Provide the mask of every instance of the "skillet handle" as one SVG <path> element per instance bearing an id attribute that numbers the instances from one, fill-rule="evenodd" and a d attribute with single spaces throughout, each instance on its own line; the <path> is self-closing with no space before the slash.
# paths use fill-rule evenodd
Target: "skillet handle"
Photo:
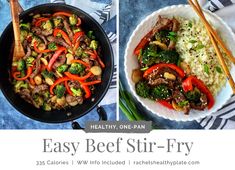
<path id="1" fill-rule="evenodd" d="M 107 121 L 107 114 L 105 110 L 102 106 L 98 106 L 97 108 L 97 112 L 99 116 L 99 121 Z M 78 122 L 74 121 L 72 123 L 72 128 L 75 130 L 81 130 L 85 128 L 82 128 Z"/>
<path id="2" fill-rule="evenodd" d="M 97 112 L 99 116 L 99 121 L 107 121 L 107 114 L 105 110 L 102 106 L 98 106 L 97 108 Z"/>
<path id="3" fill-rule="evenodd" d="M 24 10 L 20 4 L 18 0 L 17 1 L 17 3 L 16 1 L 18 8 L 18 14 L 22 13 Z M 7 0 L 9 4 L 9 2 L 11 0 Z"/>

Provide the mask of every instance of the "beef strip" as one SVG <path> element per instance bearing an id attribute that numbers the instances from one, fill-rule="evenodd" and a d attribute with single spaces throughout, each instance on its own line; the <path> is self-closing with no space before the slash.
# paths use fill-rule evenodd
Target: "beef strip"
<path id="1" fill-rule="evenodd" d="M 174 90 L 173 93 L 173 98 L 177 104 L 178 103 L 179 103 L 186 100 L 186 99 L 183 93 L 182 93 L 178 90 Z"/>
<path id="2" fill-rule="evenodd" d="M 33 101 L 32 97 L 30 93 L 30 90 L 28 89 L 22 89 L 21 91 L 20 89 L 19 95 L 25 100 L 30 103 L 33 103 Z"/>
<path id="3" fill-rule="evenodd" d="M 48 43 L 45 37 L 46 36 L 44 36 L 40 34 L 41 35 L 38 35 L 43 41 L 46 46 Z"/>
<path id="4" fill-rule="evenodd" d="M 36 67 L 34 71 L 30 76 L 30 78 L 34 78 L 40 71 L 41 66 L 40 59 L 42 55 L 42 53 L 41 53 L 37 56 L 36 61 Z"/>
<path id="5" fill-rule="evenodd" d="M 49 30 L 42 30 L 41 34 L 45 36 L 47 36 L 52 35 L 53 31 L 53 29 Z"/>
<path id="6" fill-rule="evenodd" d="M 72 42 L 73 38 L 73 33 L 67 20 L 68 19 L 63 19 L 64 29 L 65 27 L 66 32 L 67 32 L 69 37 Z"/>
<path id="7" fill-rule="evenodd" d="M 66 62 L 66 58 L 64 54 L 60 56 L 53 65 L 53 67 L 52 65 L 53 69 L 55 69 L 61 65 L 62 65 Z"/>
<path id="8" fill-rule="evenodd" d="M 83 102 L 83 98 L 82 97 L 78 97 L 77 95 L 77 97 L 73 96 L 67 94 L 66 97 L 66 102 L 70 103 L 77 102 L 79 103 L 77 104 L 82 104 Z"/>
<path id="9" fill-rule="evenodd" d="M 27 59 L 30 55 L 31 57 L 32 52 L 30 47 L 27 45 L 27 52 L 25 56 L 22 58 Z"/>
<path id="10" fill-rule="evenodd" d="M 69 81 L 68 84 L 70 88 L 74 88 L 77 89 L 81 87 L 78 81 Z"/>
<path id="11" fill-rule="evenodd" d="M 158 18 L 158 19 L 156 24 L 152 30 L 152 37 L 158 32 L 162 30 L 165 30 L 170 28 L 168 27 L 172 27 L 172 23 L 171 19 L 165 18 L 159 15 Z"/>
<path id="12" fill-rule="evenodd" d="M 56 37 L 52 36 L 48 36 L 47 39 L 49 42 L 55 42 L 55 43 L 63 46 L 67 48 L 69 48 L 69 45 L 61 38 Z"/>
<path id="13" fill-rule="evenodd" d="M 148 77 L 147 80 L 148 80 L 148 84 L 149 84 L 153 86 L 160 85 L 160 84 L 164 84 L 168 85 L 171 89 L 174 89 L 175 83 L 180 82 L 181 82 L 181 79 L 175 71 L 169 68 L 162 68 L 157 70 L 156 70 L 151 73 Z M 167 72 L 171 74 L 175 75 L 176 79 L 175 81 L 169 80 L 170 79 L 165 79 L 163 76 L 165 72 Z"/>
<path id="14" fill-rule="evenodd" d="M 48 90 L 48 88 L 49 88 L 47 84 L 40 84 L 42 85 L 35 86 L 35 87 L 32 91 L 33 94 L 37 94 L 36 93 L 38 94 L 46 90 Z"/>
<path id="15" fill-rule="evenodd" d="M 197 103 L 191 102 L 190 105 L 193 109 L 198 110 L 203 110 L 208 106 L 208 102 L 207 98 L 205 94 L 201 94 L 200 101 L 201 102 Z"/>
<path id="16" fill-rule="evenodd" d="M 28 44 L 28 42 L 25 38 L 22 44 L 24 49 L 26 49 Z"/>
<path id="17" fill-rule="evenodd" d="M 33 27 L 31 30 L 34 34 L 39 35 L 43 32 L 42 31 L 40 27 Z"/>
<path id="18" fill-rule="evenodd" d="M 51 35 L 53 31 L 51 30 L 52 31 L 43 30 L 42 31 L 40 27 L 33 27 L 32 30 L 32 32 L 42 39 L 45 45 L 47 45 L 47 41 L 45 37 L 46 36 L 50 35 L 50 33 Z"/>
<path id="19" fill-rule="evenodd" d="M 172 30 L 173 32 L 177 32 L 179 29 L 179 25 L 180 23 L 174 18 L 173 17 L 172 22 L 173 23 Z M 169 45 L 168 48 L 170 50 L 176 49 L 175 48 L 175 46 L 176 42 L 171 40 Z"/>

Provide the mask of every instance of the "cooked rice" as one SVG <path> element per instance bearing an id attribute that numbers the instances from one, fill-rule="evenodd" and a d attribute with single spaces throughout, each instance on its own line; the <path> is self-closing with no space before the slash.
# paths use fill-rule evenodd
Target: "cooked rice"
<path id="1" fill-rule="evenodd" d="M 221 89 L 225 85 L 226 81 L 226 76 L 223 72 L 222 68 L 217 58 L 216 53 L 205 28 L 201 21 L 197 20 L 190 20 L 183 18 L 177 18 L 180 23 L 180 29 L 177 34 L 177 38 L 176 49 L 179 53 L 181 57 L 190 67 L 191 73 L 195 75 L 204 82 L 213 94 L 215 96 Z M 226 56 L 226 61 L 230 67 L 231 65 Z M 226 55 L 222 52 L 223 56 Z M 221 74 L 219 70 L 222 70 Z"/>

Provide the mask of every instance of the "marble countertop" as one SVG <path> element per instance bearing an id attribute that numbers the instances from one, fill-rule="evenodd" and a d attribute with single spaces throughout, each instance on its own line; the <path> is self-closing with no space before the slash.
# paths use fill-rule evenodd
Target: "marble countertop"
<path id="1" fill-rule="evenodd" d="M 120 77 L 125 87 L 125 88 L 129 90 L 124 73 L 124 56 L 125 48 L 131 34 L 139 23 L 143 19 L 154 11 L 167 6 L 181 4 L 186 4 L 187 0 L 137 0 L 133 1 L 129 0 L 121 0 L 120 2 L 119 15 L 120 19 L 119 20 L 119 27 L 120 31 L 119 39 L 120 43 L 119 48 L 119 57 L 120 57 L 119 61 L 120 69 L 119 68 Z M 165 128 L 174 129 L 200 129 L 201 127 L 196 121 L 184 122 L 179 122 L 167 120 L 157 116 L 143 108 L 141 104 L 138 104 L 140 111 L 146 114 L 149 118 L 151 120 L 155 123 L 161 127 Z M 124 117 L 122 112 L 120 110 L 120 119 L 125 121 L 125 117 Z"/>
<path id="2" fill-rule="evenodd" d="M 0 93 L 0 129 L 71 129 L 71 122 L 66 123 L 54 124 L 42 123 L 28 118 L 17 111 L 15 110 L 5 98 L 1 92 Z M 10 23 L 11 19 L 10 10 L 9 6 L 6 0 L 0 0 L 0 16 L 1 20 L 0 29 L 0 34 L 2 33 L 6 26 Z M 99 118 L 95 108 L 94 110 L 93 110 L 89 113 L 81 118 L 76 120 L 83 128 L 84 126 L 84 122 L 89 121 L 95 121 Z M 21 5 L 25 9 L 41 4 L 51 2 L 48 0 L 20 0 Z M 107 113 L 108 120 L 116 120 L 116 104 L 109 104 L 111 105 L 107 105 L 103 106 Z M 105 30 L 107 30 L 114 25 L 113 21 L 110 25 L 106 23 L 106 24 L 102 25 Z"/>

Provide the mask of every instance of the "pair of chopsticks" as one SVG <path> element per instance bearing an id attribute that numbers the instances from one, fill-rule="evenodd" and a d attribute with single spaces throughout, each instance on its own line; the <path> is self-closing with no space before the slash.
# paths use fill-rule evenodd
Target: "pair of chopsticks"
<path id="1" fill-rule="evenodd" d="M 188 0 L 188 1 L 190 5 L 195 11 L 198 15 L 201 20 L 206 28 L 207 31 L 211 41 L 213 45 L 217 55 L 220 63 L 226 75 L 230 85 L 233 91 L 233 94 L 235 94 L 235 85 L 234 81 L 226 64 L 219 48 L 217 44 L 218 43 L 228 56 L 228 57 L 235 65 L 235 59 L 232 54 L 230 50 L 226 47 L 224 42 L 221 39 L 215 30 L 214 30 L 206 19 L 200 6 L 197 0 L 193 0 L 195 1 L 195 4 L 192 0 Z"/>

